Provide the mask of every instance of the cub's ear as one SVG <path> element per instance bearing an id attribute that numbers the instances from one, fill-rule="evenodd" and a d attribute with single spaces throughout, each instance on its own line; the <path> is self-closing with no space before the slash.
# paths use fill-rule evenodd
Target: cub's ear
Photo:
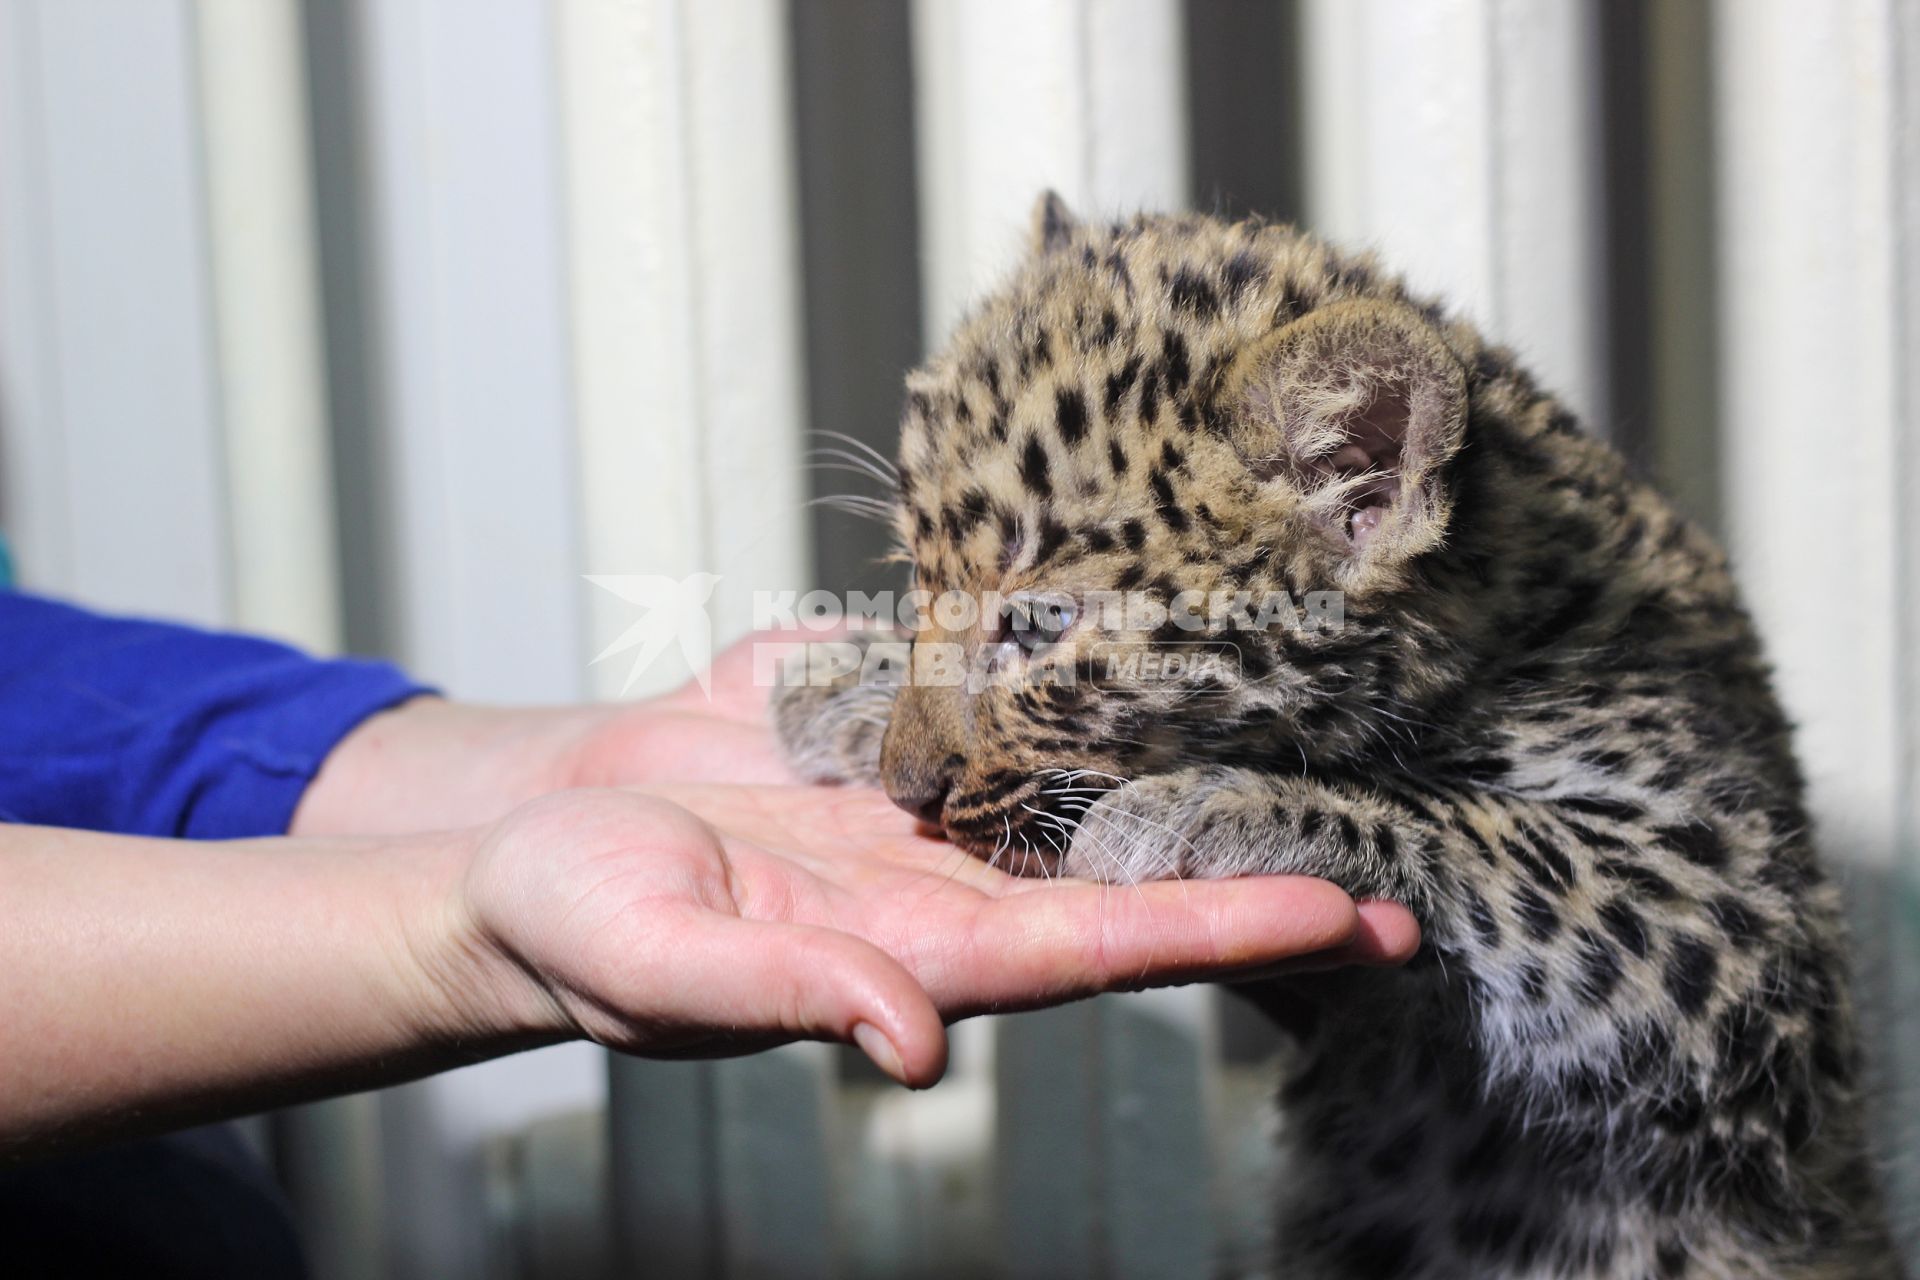
<path id="1" fill-rule="evenodd" d="M 1305 499 L 1309 514 L 1357 556 L 1377 561 L 1410 557 L 1440 545 L 1452 506 L 1443 482 L 1447 463 L 1462 444 L 1466 417 L 1466 373 L 1433 326 L 1409 307 L 1395 302 L 1355 300 L 1325 305 L 1257 342 L 1232 363 L 1219 394 L 1220 419 L 1243 460 L 1262 482 L 1287 483 Z"/>
<path id="2" fill-rule="evenodd" d="M 1048 188 L 1037 199 L 1030 217 L 1030 253 L 1037 258 L 1067 247 L 1079 223 L 1060 195 Z"/>

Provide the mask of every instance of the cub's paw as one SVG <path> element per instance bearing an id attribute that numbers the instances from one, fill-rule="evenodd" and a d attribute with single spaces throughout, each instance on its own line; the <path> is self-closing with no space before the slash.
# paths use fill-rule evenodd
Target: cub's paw
<path id="1" fill-rule="evenodd" d="M 904 670 L 911 644 L 888 632 L 855 633 L 840 641 L 808 644 L 805 665 L 786 671 L 783 683 L 774 689 L 770 702 L 773 726 L 788 762 L 807 781 L 879 785 L 880 746 L 891 714 L 896 684 L 874 681 L 875 669 Z"/>
<path id="2" fill-rule="evenodd" d="M 1221 878 L 1266 874 L 1303 874 L 1328 879 L 1354 895 L 1414 901 L 1418 873 L 1406 833 L 1396 834 L 1392 812 L 1378 800 L 1333 789 L 1296 777 L 1281 777 L 1221 765 L 1149 776 L 1109 791 L 1082 816 L 1064 864 L 1069 874 L 1117 884 L 1176 878 Z"/>
<path id="3" fill-rule="evenodd" d="M 1270 812 L 1241 814 L 1242 805 L 1229 780 L 1213 769 L 1194 769 L 1144 777 L 1107 792 L 1080 816 L 1063 865 L 1067 874 L 1108 883 L 1136 883 L 1155 879 L 1218 878 L 1253 873 L 1245 854 L 1257 844 L 1271 845 L 1274 836 Z"/>

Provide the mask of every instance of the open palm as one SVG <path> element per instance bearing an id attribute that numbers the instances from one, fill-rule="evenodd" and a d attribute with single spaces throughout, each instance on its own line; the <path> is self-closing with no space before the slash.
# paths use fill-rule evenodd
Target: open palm
<path id="1" fill-rule="evenodd" d="M 776 785 L 572 792 L 526 806 L 498 824 L 467 878 L 466 904 L 483 936 L 495 941 L 573 1029 L 613 1048 L 651 1056 L 730 1055 L 798 1039 L 854 1040 L 894 1077 L 919 1086 L 938 1080 L 946 1062 L 945 1022 L 983 1011 L 1032 1007 L 1107 990 L 1171 984 L 1281 965 L 1298 957 L 1391 963 L 1405 958 L 1418 940 L 1410 915 L 1388 904 L 1357 905 L 1330 883 L 1295 877 L 1114 887 L 1014 879 L 916 832 L 910 820 L 873 791 Z"/>

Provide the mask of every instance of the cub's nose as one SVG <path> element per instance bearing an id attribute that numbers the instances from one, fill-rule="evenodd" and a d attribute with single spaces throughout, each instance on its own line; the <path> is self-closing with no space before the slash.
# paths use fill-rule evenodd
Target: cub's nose
<path id="1" fill-rule="evenodd" d="M 900 808 L 924 822 L 939 826 L 944 807 L 956 780 L 963 775 L 967 763 L 957 722 L 958 714 L 945 695 L 959 691 L 908 684 L 899 690 L 881 746 L 879 775 L 889 797 Z"/>
<path id="2" fill-rule="evenodd" d="M 946 800 L 951 790 L 952 782 L 950 776 L 926 781 L 925 785 L 904 788 L 889 782 L 887 789 L 890 799 L 901 809 L 930 825 L 940 825 Z"/>

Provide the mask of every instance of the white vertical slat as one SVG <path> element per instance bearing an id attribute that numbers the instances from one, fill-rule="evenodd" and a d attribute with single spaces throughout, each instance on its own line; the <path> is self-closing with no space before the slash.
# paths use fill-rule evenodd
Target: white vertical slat
<path id="1" fill-rule="evenodd" d="M 221 410 L 225 421 L 227 505 L 232 541 L 234 623 L 326 651 L 339 647 L 340 627 L 331 465 L 321 344 L 312 176 L 299 10 L 296 0 L 197 0 L 195 9 L 204 167 Z"/>
<path id="2" fill-rule="evenodd" d="M 716 644 L 747 630 L 753 592 L 802 586 L 807 558 L 803 515 L 798 260 L 784 9 L 779 5 L 717 6 L 666 0 L 584 0 L 557 9 L 564 100 L 574 351 L 587 563 L 597 575 L 721 575 L 711 607 Z M 594 641 L 608 643 L 637 618 L 637 605 L 596 589 L 588 596 Z M 680 652 L 669 652 L 634 684 L 635 692 L 671 686 L 690 674 Z M 596 689 L 617 695 L 630 671 L 617 657 L 595 669 Z"/>
<path id="3" fill-rule="evenodd" d="M 1024 250 L 1028 215 L 1040 191 L 1052 187 L 1082 216 L 1110 216 L 1183 207 L 1188 199 L 1182 11 L 1172 0 L 914 0 L 914 40 L 927 335 L 936 346 L 966 305 L 997 280 Z"/>
<path id="4" fill-rule="evenodd" d="M 1915 512 L 1916 299 L 1913 224 L 1920 188 L 1914 138 L 1914 36 L 1911 6 L 1883 0 L 1809 7 L 1780 0 L 1724 0 L 1714 9 L 1720 145 L 1721 309 L 1727 525 L 1735 565 L 1776 665 L 1778 688 L 1794 720 L 1823 851 L 1838 866 L 1856 904 L 1866 1029 L 1883 1067 L 1899 1072 L 1898 1045 L 1914 1045 L 1916 1009 L 1895 997 L 1909 990 L 1919 908 L 1912 781 L 1919 738 L 1911 711 L 1920 674 L 1913 590 L 1920 521 Z M 1913 1091 L 1920 1062 L 1909 1059 L 1891 1084 Z M 1888 1116 L 1911 1115 L 1913 1094 L 1888 1103 Z M 1896 1165 L 1909 1181 L 1919 1174 L 1910 1149 Z"/>
<path id="5" fill-rule="evenodd" d="M 396 513 L 402 647 L 411 667 L 463 697 L 515 701 L 570 698 L 583 691 L 574 469 L 555 73 L 548 6 L 536 0 L 471 5 L 452 0 L 361 0 L 368 104 L 376 324 L 390 508 Z"/>
<path id="6" fill-rule="evenodd" d="M 1085 218 L 1183 208 L 1189 199 L 1182 10 L 1166 0 L 989 0 L 915 0 L 914 40 L 926 331 L 936 347 L 968 304 L 996 283 L 1026 250 L 1029 214 L 1040 191 L 1051 187 Z M 995 1186 L 1006 1274 L 1060 1277 L 1202 1273 L 1212 1245 L 1201 1068 L 1208 1006 L 1203 993 L 1187 991 L 1151 1003 L 1115 999 L 1001 1022 L 994 1027 L 996 1125 Z M 956 1071 L 968 1071 L 975 1046 L 963 1043 Z"/>
<path id="7" fill-rule="evenodd" d="M 574 360 L 586 560 L 596 575 L 720 575 L 710 608 L 716 644 L 748 629 L 753 593 L 805 586 L 798 256 L 784 5 L 723 6 L 680 0 L 582 0 L 556 9 L 564 121 Z M 835 1249 L 829 1194 L 829 1056 L 806 1045 L 744 1061 L 710 1064 L 612 1063 L 612 1173 L 619 1244 L 629 1265 L 685 1275 L 828 1275 Z M 643 606 L 597 589 L 587 596 L 594 643 L 607 644 L 641 616 Z M 687 677 L 684 655 L 673 650 L 637 677 L 634 692 L 657 690 Z M 623 654 L 595 669 L 597 691 L 617 696 L 631 676 Z"/>
<path id="8" fill-rule="evenodd" d="M 586 646 L 580 619 L 576 462 L 570 372 L 558 101 L 550 6 L 538 0 L 358 0 L 354 13 L 365 92 L 372 351 L 382 504 L 391 515 L 399 655 L 411 669 L 459 697 L 512 702 L 567 700 L 584 693 Z M 390 1219 L 393 1272 L 399 1276 L 484 1275 L 484 1201 L 477 1154 L 489 1135 L 544 1114 L 598 1103 L 604 1095 L 603 1055 L 588 1045 L 569 1045 L 462 1070 L 387 1094 L 383 1133 L 389 1199 L 406 1210 Z"/>
<path id="9" fill-rule="evenodd" d="M 1310 219 L 1337 240 L 1378 248 L 1389 267 L 1405 272 L 1418 288 L 1442 292 L 1527 358 L 1541 376 L 1604 434 L 1604 330 L 1596 10 L 1590 0 L 1306 0 L 1305 54 Z"/>
<path id="10" fill-rule="evenodd" d="M 0 450 L 0 514 L 16 552 L 26 552 L 30 566 L 27 582 L 44 587 L 68 582 L 72 573 L 71 516 L 65 500 L 67 451 L 62 433 L 53 355 L 50 202 L 36 5 L 0 4 Z"/>
<path id="11" fill-rule="evenodd" d="M 586 564 L 595 573 L 684 575 L 706 570 L 708 517 L 699 433 L 700 389 L 691 195 L 687 137 L 683 16 L 678 5 L 588 0 L 560 8 L 556 13 L 564 126 L 575 395 L 581 456 L 581 506 Z M 631 620 L 632 605 L 609 595 L 593 595 L 586 613 L 591 637 L 609 643 Z M 618 660 L 595 669 L 595 691 L 615 695 L 625 687 L 630 668 Z M 678 657 L 668 654 L 660 670 L 643 673 L 633 692 L 662 691 L 686 673 L 664 668 Z"/>
<path id="12" fill-rule="evenodd" d="M 228 620 L 231 590 L 193 67 L 193 28 L 185 0 L 129 0 L 81 5 L 43 0 L 16 0 L 5 7 L 8 112 L 0 187 L 6 189 L 6 320 L 0 383 L 6 387 L 5 486 L 25 582 L 109 608 L 216 623 Z"/>
<path id="13" fill-rule="evenodd" d="M 804 512 L 803 429 L 805 402 L 802 367 L 798 201 L 794 171 L 788 22 L 785 5 L 729 6 L 682 1 L 687 23 L 686 125 L 692 163 L 687 176 L 692 215 L 701 412 L 698 425 L 681 426 L 703 439 L 711 567 L 724 578 L 715 598 L 715 622 L 722 639 L 744 633 L 752 623 L 751 591 L 804 585 L 810 560 Z"/>
<path id="14" fill-rule="evenodd" d="M 1815 7 L 1764 0 L 1739 0 L 1716 9 L 1722 184 L 1721 226 L 1729 540 L 1750 601 L 1770 644 L 1782 692 L 1800 725 L 1799 744 L 1835 854 L 1877 867 L 1888 865 L 1899 736 L 1895 704 L 1886 695 L 1896 682 L 1896 558 L 1903 534 L 1911 531 L 1891 482 L 1901 424 L 1896 414 L 1897 253 L 1893 225 L 1890 7 L 1868 2 Z M 1835 661 L 1835 629 L 1844 628 L 1845 661 Z"/>
<path id="15" fill-rule="evenodd" d="M 313 178 L 301 15 L 297 0 L 195 0 L 201 140 L 208 232 L 233 579 L 232 621 L 242 628 L 277 636 L 320 652 L 334 652 L 342 643 L 332 467 L 321 329 Z M 318 1280 L 378 1280 L 383 1266 L 378 1097 L 368 1094 L 313 1103 L 275 1116 L 276 1163 L 306 1240 L 310 1266 Z"/>

